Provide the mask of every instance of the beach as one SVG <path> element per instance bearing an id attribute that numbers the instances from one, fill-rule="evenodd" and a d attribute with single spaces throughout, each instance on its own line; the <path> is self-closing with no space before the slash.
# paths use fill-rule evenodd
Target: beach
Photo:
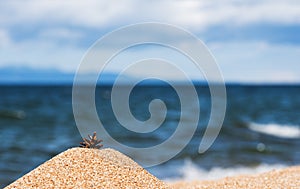
<path id="1" fill-rule="evenodd" d="M 174 182 L 181 180 L 189 181 L 196 180 L 214 180 L 241 174 L 255 174 L 300 165 L 299 147 L 300 143 L 300 117 L 297 112 L 300 108 L 300 87 L 294 86 L 227 86 L 227 113 L 221 131 L 211 147 L 203 154 L 199 154 L 198 150 L 209 121 L 211 105 L 209 87 L 205 86 L 197 86 L 197 92 L 201 101 L 201 112 L 199 123 L 194 136 L 181 152 L 175 157 L 166 162 L 146 169 L 161 180 Z M 5 139 L 5 145 L 1 146 L 0 165 L 0 188 L 3 188 L 58 154 L 78 145 L 82 138 L 95 131 L 103 142 L 104 147 L 125 151 L 117 145 L 112 144 L 102 131 L 96 131 L 97 123 L 90 116 L 86 116 L 87 133 L 79 133 L 72 109 L 72 86 L 24 86 L 20 87 L 8 86 L 2 86 L 0 97 L 0 138 Z M 194 114 L 195 103 L 191 102 L 190 111 L 182 114 L 178 97 L 171 87 L 153 86 L 139 86 L 135 88 L 132 94 L 131 104 L 132 114 L 141 120 L 147 120 L 150 115 L 148 109 L 150 101 L 154 98 L 158 98 L 165 102 L 168 107 L 168 112 L 164 123 L 155 131 L 147 133 L 138 133 L 130 131 L 120 124 L 116 118 L 112 109 L 111 100 L 107 96 L 112 91 L 111 86 L 97 86 L 96 96 L 100 98 L 96 102 L 99 118 L 104 125 L 106 131 L 116 140 L 123 145 L 136 148 L 147 148 L 160 144 L 169 139 L 176 130 L 182 116 L 182 123 L 186 127 L 181 131 L 181 136 L 186 136 L 193 131 L 190 122 Z M 136 151 L 125 153 L 137 162 L 160 161 L 174 152 L 181 150 L 176 147 L 162 149 L 157 153 L 144 155 Z M 186 137 L 178 137 L 174 145 L 185 143 Z"/>
<path id="2" fill-rule="evenodd" d="M 273 1 L 269 0 L 255 1 L 207 1 L 203 0 L 175 1 L 138 1 L 134 0 L 116 1 L 27 1 L 0 1 L 0 138 L 4 141 L 0 149 L 0 188 L 186 188 L 299 188 L 300 146 L 300 0 Z M 94 133 L 98 133 L 94 144 L 86 141 Z"/>
<path id="3" fill-rule="evenodd" d="M 167 183 L 160 180 L 140 166 L 127 156 L 115 150 L 109 148 L 100 150 L 96 149 L 80 148 L 71 148 L 52 158 L 25 175 L 6 187 L 5 189 L 22 188 L 254 188 L 289 188 L 293 189 L 300 188 L 300 166 L 296 166 L 255 175 L 242 175 L 209 181 L 195 181 L 189 182 L 183 181 L 172 183 Z"/>
<path id="4" fill-rule="evenodd" d="M 276 188 L 289 189 L 300 189 L 300 166 L 296 166 L 278 170 L 274 170 L 272 171 L 254 175 L 242 175 L 231 177 L 227 177 L 222 179 L 209 181 L 199 181 L 185 182 L 183 181 L 171 184 L 172 188 L 178 188 L 195 189 L 193 188 L 201 189 L 205 189 L 210 188 L 219 189 L 232 188 L 237 189 L 241 188 L 246 189 L 272 189 Z"/>

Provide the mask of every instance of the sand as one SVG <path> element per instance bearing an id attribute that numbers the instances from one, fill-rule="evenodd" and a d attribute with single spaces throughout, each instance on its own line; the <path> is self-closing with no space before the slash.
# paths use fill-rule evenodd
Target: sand
<path id="1" fill-rule="evenodd" d="M 22 177 L 4 189 L 23 188 L 77 188 L 166 188 L 165 184 L 149 173 L 131 159 L 117 151 L 110 149 L 104 149 L 100 150 L 96 149 L 80 148 L 72 148 L 56 156 Z"/>
<path id="2" fill-rule="evenodd" d="M 217 180 L 211 181 L 203 181 L 183 182 L 179 182 L 170 184 L 171 187 L 177 189 L 177 188 L 194 189 L 206 189 L 210 188 L 215 189 L 269 189 L 300 189 L 300 165 L 295 167 L 291 167 L 284 169 L 279 170 L 275 170 L 268 172 L 260 174 L 252 175 L 243 175 L 225 178 Z"/>
<path id="3" fill-rule="evenodd" d="M 112 149 L 102 149 L 72 148 L 54 157 L 6 187 L 5 189 L 22 188 L 176 188 L 210 188 L 214 189 L 223 188 L 241 188 L 250 189 L 269 188 L 300 189 L 300 166 L 297 166 L 255 175 L 244 175 L 232 177 L 228 177 L 223 179 L 211 181 L 201 181 L 169 183 L 167 184 L 152 175 L 128 157 L 119 152 Z"/>

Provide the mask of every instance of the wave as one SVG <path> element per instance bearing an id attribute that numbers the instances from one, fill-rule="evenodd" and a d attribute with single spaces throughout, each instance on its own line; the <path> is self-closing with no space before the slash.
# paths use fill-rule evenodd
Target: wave
<path id="1" fill-rule="evenodd" d="M 215 167 L 208 170 L 199 167 L 189 159 L 185 160 L 184 164 L 178 168 L 179 169 L 175 171 L 178 171 L 181 176 L 175 178 L 171 178 L 163 179 L 164 181 L 169 182 L 184 181 L 205 180 L 211 180 L 220 179 L 226 177 L 240 175 L 256 174 L 266 172 L 277 169 L 281 169 L 287 167 L 287 165 L 276 164 L 274 165 L 265 164 L 261 164 L 257 166 L 250 167 L 242 166 L 231 167 L 229 168 Z"/>
<path id="2" fill-rule="evenodd" d="M 262 124 L 252 123 L 249 125 L 249 129 L 250 129 L 253 131 L 265 134 L 283 138 L 300 138 L 300 128 L 297 126 L 288 125 L 272 124 L 273 123 L 267 124 Z"/>

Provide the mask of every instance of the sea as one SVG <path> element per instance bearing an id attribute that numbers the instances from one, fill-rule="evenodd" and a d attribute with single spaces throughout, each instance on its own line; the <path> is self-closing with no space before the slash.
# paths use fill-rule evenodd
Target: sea
<path id="1" fill-rule="evenodd" d="M 252 174 L 300 164 L 300 85 L 260 85 L 230 84 L 226 85 L 226 112 L 224 121 L 220 132 L 213 144 L 205 153 L 199 154 L 198 149 L 209 119 L 211 110 L 211 94 L 208 86 L 204 84 L 195 85 L 200 104 L 199 123 L 190 141 L 178 154 L 167 161 L 158 165 L 145 168 L 151 173 L 160 179 L 167 181 L 188 180 L 202 180 L 213 179 L 240 174 Z M 9 184 L 56 155 L 72 147 L 76 147 L 83 140 L 75 121 L 72 106 L 72 85 L 2 85 L 0 89 L 0 137 L 1 141 L 0 154 L 0 189 Z M 110 102 L 112 86 L 108 85 L 96 87 L 95 94 L 95 102 L 99 118 L 108 132 L 115 139 L 121 143 L 136 148 L 148 147 L 164 142 L 175 130 L 182 114 L 182 120 L 189 124 L 190 116 L 194 116 L 198 112 L 191 111 L 187 113 L 181 114 L 181 106 L 179 97 L 171 86 L 159 85 L 141 85 L 134 87 L 130 95 L 129 106 L 133 116 L 139 120 L 146 120 L 150 118 L 149 105 L 153 99 L 161 99 L 167 107 L 167 112 L 163 123 L 157 130 L 147 133 L 139 133 L 126 130 L 118 121 L 115 116 Z M 157 154 L 157 158 L 171 153 L 166 149 Z M 103 139 L 103 147 L 112 147 Z M 101 133 L 97 133 L 98 138 L 102 137 Z M 179 137 L 176 142 L 181 142 Z"/>

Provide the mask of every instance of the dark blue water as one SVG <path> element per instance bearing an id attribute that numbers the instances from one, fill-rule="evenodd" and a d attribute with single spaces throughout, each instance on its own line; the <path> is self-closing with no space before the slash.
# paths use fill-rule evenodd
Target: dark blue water
<path id="1" fill-rule="evenodd" d="M 161 179 L 198 178 L 210 174 L 226 176 L 226 173 L 247 171 L 251 172 L 285 166 L 300 164 L 300 86 L 247 86 L 229 85 L 227 89 L 227 110 L 225 120 L 221 132 L 212 147 L 205 154 L 198 154 L 198 148 L 210 115 L 211 97 L 207 86 L 197 86 L 201 109 L 200 120 L 197 130 L 189 144 L 179 154 L 169 161 L 161 165 L 147 169 Z M 1 141 L 0 156 L 0 188 L 7 185 L 57 154 L 71 147 L 76 147 L 81 140 L 81 136 L 75 124 L 72 108 L 72 86 L 0 86 L 0 137 Z M 143 86 L 135 87 L 131 94 L 129 103 L 133 115 L 140 120 L 147 120 L 150 116 L 148 106 L 151 100 L 158 98 L 164 101 L 168 109 L 167 116 L 160 128 L 150 133 L 138 134 L 127 130 L 119 124 L 113 113 L 110 102 L 111 86 L 97 87 L 96 94 L 96 102 L 98 114 L 107 131 L 120 142 L 129 146 L 138 147 L 149 147 L 165 141 L 175 130 L 179 120 L 181 108 L 178 95 L 171 87 L 163 86 Z M 184 115 L 187 122 L 192 113 Z"/>

